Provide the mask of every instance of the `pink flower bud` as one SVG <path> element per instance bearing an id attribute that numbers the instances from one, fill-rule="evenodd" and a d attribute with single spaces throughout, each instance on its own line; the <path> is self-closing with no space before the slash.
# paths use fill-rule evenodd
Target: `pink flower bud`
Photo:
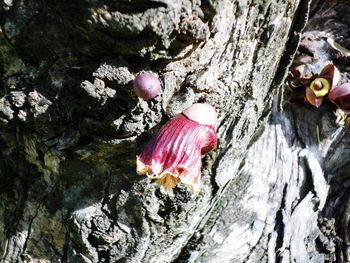
<path id="1" fill-rule="evenodd" d="M 136 95 L 141 98 L 145 100 L 148 100 L 153 98 L 159 95 L 161 91 L 161 87 L 160 82 L 158 78 L 154 73 L 150 72 L 142 72 L 137 75 L 133 81 L 133 88 Z"/>
<path id="2" fill-rule="evenodd" d="M 329 94 L 329 98 L 332 103 L 336 104 L 338 108 L 346 112 L 346 113 L 350 113 L 350 83 L 345 83 L 338 87 L 332 88 Z"/>
<path id="3" fill-rule="evenodd" d="M 137 173 L 141 175 L 146 175 L 151 178 L 158 179 L 157 182 L 161 184 L 167 189 L 174 188 L 179 181 L 189 186 L 195 191 L 199 190 L 201 174 L 201 156 L 211 150 L 215 149 L 217 145 L 217 140 L 216 127 L 218 122 L 215 110 L 213 107 L 207 104 L 197 103 L 186 109 L 183 113 L 176 116 L 164 125 L 154 140 L 148 144 L 146 148 L 137 156 Z"/>
<path id="4" fill-rule="evenodd" d="M 217 114 L 215 110 L 211 105 L 204 103 L 195 103 L 183 111 L 183 114 L 188 117 L 188 118 L 201 124 L 212 125 L 213 125 L 216 129 L 218 125 Z"/>

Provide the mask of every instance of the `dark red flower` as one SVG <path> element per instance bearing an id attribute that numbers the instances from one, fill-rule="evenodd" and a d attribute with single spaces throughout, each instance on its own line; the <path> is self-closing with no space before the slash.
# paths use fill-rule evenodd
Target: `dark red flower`
<path id="1" fill-rule="evenodd" d="M 209 105 L 197 103 L 186 109 L 183 113 L 178 115 L 164 125 L 156 137 L 137 157 L 137 173 L 141 175 L 146 175 L 151 178 L 157 179 L 157 182 L 161 184 L 167 189 L 174 188 L 179 181 L 189 186 L 195 191 L 199 190 L 201 174 L 201 159 L 202 155 L 211 150 L 215 149 L 217 145 L 217 136 L 216 132 L 217 120 L 215 109 Z"/>
<path id="2" fill-rule="evenodd" d="M 306 101 L 313 105 L 313 106 L 318 107 L 322 104 L 323 98 L 324 96 L 328 94 L 331 89 L 339 82 L 340 78 L 340 73 L 338 69 L 332 64 L 327 64 L 322 70 L 319 76 L 320 77 L 315 78 L 306 89 L 306 92 L 305 97 Z"/>

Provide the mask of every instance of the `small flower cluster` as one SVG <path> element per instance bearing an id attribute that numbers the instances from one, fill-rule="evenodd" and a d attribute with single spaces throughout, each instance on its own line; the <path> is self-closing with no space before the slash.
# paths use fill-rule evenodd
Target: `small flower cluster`
<path id="1" fill-rule="evenodd" d="M 320 107 L 325 98 L 328 98 L 330 102 L 336 105 L 338 109 L 346 114 L 350 114 L 350 83 L 346 83 L 338 86 L 340 79 L 340 73 L 338 69 L 332 64 L 327 64 L 321 71 L 319 74 L 315 74 L 305 65 L 301 65 L 291 68 L 291 77 L 289 83 L 290 87 L 295 88 L 306 87 L 305 94 L 305 101 L 316 107 Z"/>
<path id="2" fill-rule="evenodd" d="M 199 191 L 201 174 L 201 159 L 203 155 L 217 147 L 217 135 L 216 130 L 218 125 L 218 121 L 216 111 L 211 105 L 204 103 L 195 103 L 166 123 L 153 140 L 147 145 L 143 151 L 136 156 L 136 172 L 140 175 L 145 175 L 152 179 L 156 179 L 159 184 L 163 185 L 165 189 L 169 189 L 173 188 L 180 182 L 188 186 L 194 191 Z M 136 95 L 141 99 L 146 100 L 150 100 L 161 94 L 161 84 L 157 75 L 152 72 L 143 71 L 137 74 L 133 81 L 133 89 Z"/>

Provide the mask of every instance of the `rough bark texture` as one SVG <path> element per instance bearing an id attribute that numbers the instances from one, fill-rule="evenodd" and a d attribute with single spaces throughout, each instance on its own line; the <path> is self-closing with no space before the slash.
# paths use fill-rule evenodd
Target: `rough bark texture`
<path id="1" fill-rule="evenodd" d="M 350 262 L 349 243 L 349 140 L 349 118 L 341 126 L 336 119 L 334 107 L 326 100 L 319 109 L 303 102 L 303 98 L 298 96 L 298 90 L 291 90 L 287 85 L 283 85 L 284 91 L 281 97 L 276 97 L 273 106 L 272 113 L 261 137 L 252 145 L 236 178 L 229 183 L 226 190 L 214 208 L 209 219 L 203 227 L 196 243 L 193 236 L 193 246 L 184 251 L 194 259 L 199 258 L 204 262 L 231 262 Z M 294 63 L 308 63 L 316 72 L 331 61 L 341 70 L 341 82 L 349 82 L 349 42 L 350 34 L 348 30 L 349 12 L 350 7 L 348 1 L 316 1 L 311 10 L 311 17 L 305 29 L 299 50 L 295 58 Z M 339 45 L 331 46 L 329 39 L 335 40 Z"/>
<path id="2" fill-rule="evenodd" d="M 308 1 L 249 0 L 231 1 L 162 0 L 156 1 L 136 0 L 102 1 L 44 1 L 4 0 L 2 4 L 0 42 L 1 58 L 0 123 L 1 127 L 0 176 L 0 250 L 3 262 L 192 262 L 199 260 L 206 262 L 274 260 L 297 258 L 300 251 L 316 260 L 323 256 L 312 244 L 318 234 L 317 213 L 325 204 L 323 174 L 316 157 L 307 150 L 301 155 L 299 150 L 306 147 L 298 137 L 288 113 L 273 117 L 262 139 L 253 145 L 243 168 L 241 164 L 249 146 L 256 137 L 269 112 L 274 89 L 278 88 L 298 42 L 299 33 L 306 20 Z M 201 190 L 197 195 L 181 185 L 170 192 L 135 173 L 135 156 L 164 122 L 195 102 L 207 102 L 215 106 L 219 114 L 219 148 L 205 157 Z M 139 70 L 151 70 L 159 74 L 163 90 L 162 96 L 148 102 L 138 99 L 132 92 L 130 81 Z M 272 160 L 263 158 L 265 151 L 281 153 Z M 315 186 L 308 189 L 309 181 L 312 177 Z M 310 173 L 307 166 L 318 167 Z M 295 235 L 303 241 L 291 239 Z M 291 184 L 294 191 L 288 191 Z"/>

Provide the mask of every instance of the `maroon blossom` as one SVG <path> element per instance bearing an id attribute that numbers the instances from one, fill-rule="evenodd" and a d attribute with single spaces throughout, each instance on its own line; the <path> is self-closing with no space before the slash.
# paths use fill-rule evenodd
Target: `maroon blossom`
<path id="1" fill-rule="evenodd" d="M 215 109 L 211 106 L 207 104 L 198 103 L 191 106 L 182 113 L 176 116 L 164 125 L 153 141 L 149 143 L 146 147 L 137 157 L 137 173 L 141 175 L 146 175 L 151 178 L 155 179 L 167 189 L 174 188 L 179 181 L 187 185 L 195 191 L 199 190 L 201 174 L 201 159 L 202 155 L 216 148 L 217 144 L 217 136 L 216 132 L 217 120 Z"/>
<path id="2" fill-rule="evenodd" d="M 332 64 L 329 64 L 324 67 L 319 75 L 315 78 L 313 80 L 310 84 L 306 89 L 305 100 L 311 104 L 316 107 L 319 107 L 322 103 L 324 96 L 326 96 L 332 88 L 334 88 L 339 81 L 340 79 L 340 73 L 338 69 Z"/>

